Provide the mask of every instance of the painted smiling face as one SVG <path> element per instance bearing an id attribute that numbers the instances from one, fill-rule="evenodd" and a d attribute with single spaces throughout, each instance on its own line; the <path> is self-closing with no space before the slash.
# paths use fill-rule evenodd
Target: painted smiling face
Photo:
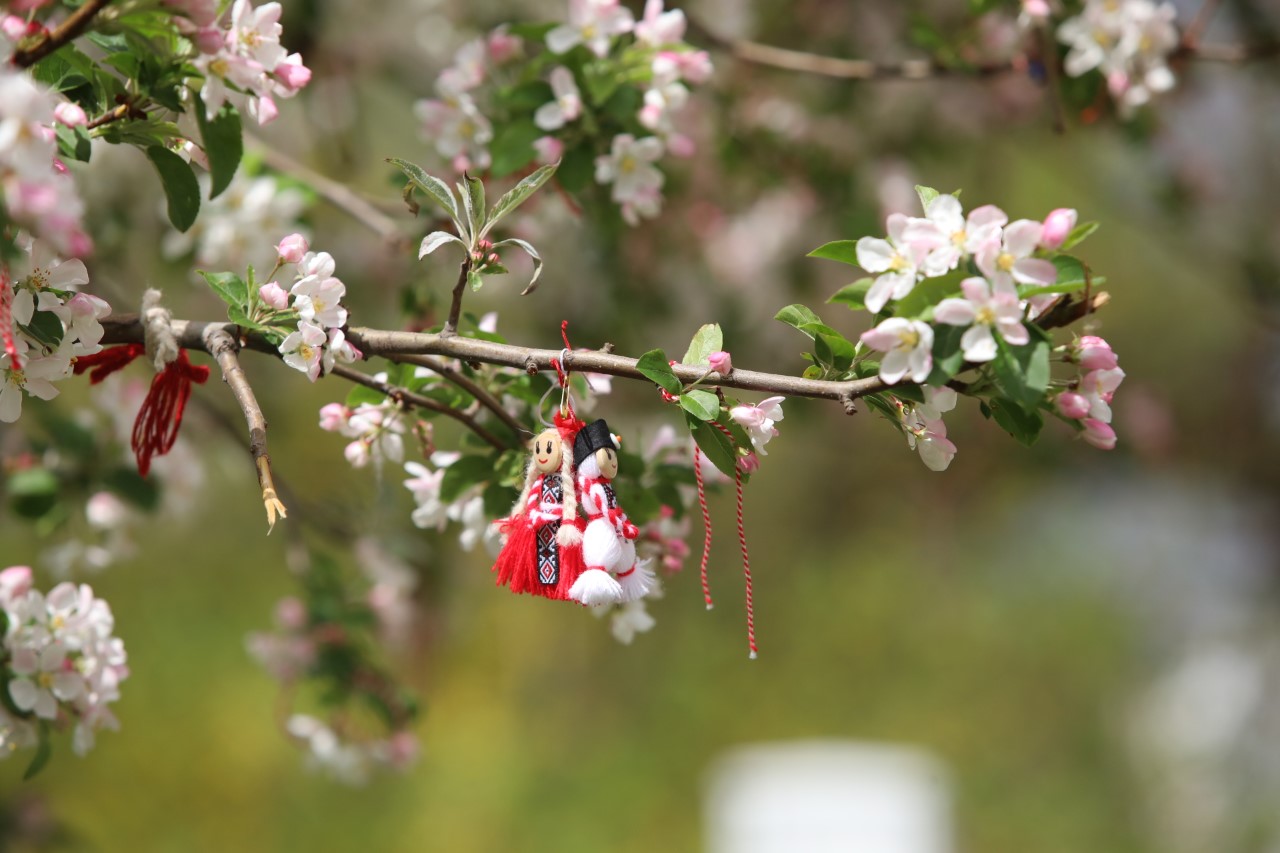
<path id="1" fill-rule="evenodd" d="M 548 429 L 536 436 L 532 443 L 533 463 L 535 468 L 539 473 L 548 474 L 559 470 L 562 460 L 562 442 L 558 431 L 554 429 Z"/>
<path id="2" fill-rule="evenodd" d="M 604 479 L 611 480 L 616 478 L 618 471 L 618 459 L 616 451 L 610 448 L 601 448 L 595 452 L 595 459 L 600 469 L 601 475 Z"/>

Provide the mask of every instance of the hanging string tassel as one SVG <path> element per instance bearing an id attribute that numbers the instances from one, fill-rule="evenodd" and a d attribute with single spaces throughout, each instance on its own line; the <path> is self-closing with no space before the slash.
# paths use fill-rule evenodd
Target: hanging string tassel
<path id="1" fill-rule="evenodd" d="M 712 524 L 705 493 L 705 486 L 700 461 L 701 453 L 695 444 L 693 453 L 694 457 L 694 468 L 698 499 L 704 527 L 704 537 L 703 550 L 700 566 L 700 579 L 707 611 L 713 609 L 713 602 L 709 587 L 708 572 L 709 555 L 712 539 Z"/>
<path id="2" fill-rule="evenodd" d="M 21 359 L 17 349 L 13 326 L 12 307 L 13 294 L 8 269 L 0 268 L 0 339 L 2 339 L 4 352 L 10 357 L 10 369 L 15 371 L 22 370 Z"/>
<path id="3" fill-rule="evenodd" d="M 81 375 L 89 371 L 90 384 L 95 385 L 100 383 L 108 376 L 124 368 L 134 360 L 145 353 L 145 347 L 140 344 L 124 344 L 103 349 L 97 353 L 76 358 L 73 368 L 75 375 Z"/>
<path id="4" fill-rule="evenodd" d="M 736 515 L 738 536 L 742 555 L 745 586 L 745 598 L 749 652 L 749 659 L 758 658 L 754 621 L 753 596 L 753 584 L 750 570 L 748 549 L 745 534 L 742 471 L 740 464 L 735 464 Z M 709 422 L 722 432 L 736 446 L 731 432 L 723 425 L 716 421 Z"/>
<path id="5" fill-rule="evenodd" d="M 152 457 L 167 454 L 175 443 L 191 391 L 191 383 L 204 384 L 210 375 L 209 367 L 191 364 L 185 349 L 180 349 L 176 358 L 155 376 L 134 425 L 131 444 L 137 461 L 139 473 L 144 477 L 148 475 Z"/>

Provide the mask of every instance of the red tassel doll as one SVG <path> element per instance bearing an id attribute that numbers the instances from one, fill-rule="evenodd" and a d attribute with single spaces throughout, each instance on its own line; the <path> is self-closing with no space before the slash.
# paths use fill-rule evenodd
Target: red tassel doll
<path id="1" fill-rule="evenodd" d="M 578 518 L 572 447 L 582 423 L 571 411 L 555 416 L 555 428 L 545 430 L 533 439 L 525 485 L 508 518 L 497 521 L 507 538 L 494 566 L 498 584 L 508 586 L 513 592 L 532 594 L 559 600 L 569 600 L 569 590 L 584 570 L 581 545 L 584 522 Z"/>

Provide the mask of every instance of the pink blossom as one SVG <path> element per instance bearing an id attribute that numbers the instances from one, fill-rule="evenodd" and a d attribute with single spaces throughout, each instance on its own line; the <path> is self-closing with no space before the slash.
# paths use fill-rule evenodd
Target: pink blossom
<path id="1" fill-rule="evenodd" d="M 490 32 L 486 40 L 486 46 L 490 61 L 497 65 L 501 65 L 514 58 L 520 53 L 523 47 L 523 40 L 519 37 L 509 33 L 506 25 L 501 25 Z"/>
<path id="2" fill-rule="evenodd" d="M 1059 208 L 1051 211 L 1044 221 L 1040 242 L 1040 246 L 1049 250 L 1054 250 L 1060 247 L 1075 227 L 1078 216 L 1076 209 Z"/>
<path id="3" fill-rule="evenodd" d="M 276 248 L 281 262 L 298 264 L 309 251 L 308 241 L 301 233 L 293 233 L 282 239 Z"/>
<path id="4" fill-rule="evenodd" d="M 679 42 L 683 39 L 687 24 L 684 14 L 681 10 L 664 11 L 664 0 L 647 0 L 644 10 L 643 19 L 635 24 L 634 31 L 638 43 L 656 47 Z"/>
<path id="5" fill-rule="evenodd" d="M 1081 437 L 1089 444 L 1099 449 L 1106 450 L 1114 449 L 1117 440 L 1115 432 L 1109 424 L 1094 418 L 1088 418 L 1083 421 L 1084 429 Z"/>
<path id="6" fill-rule="evenodd" d="M 1080 393 L 1090 402 L 1090 417 L 1106 423 L 1110 423 L 1112 416 L 1110 406 L 1116 390 L 1125 377 L 1125 372 L 1118 367 L 1113 369 L 1091 371 L 1080 380 Z"/>
<path id="7" fill-rule="evenodd" d="M 288 307 L 289 295 L 277 282 L 273 281 L 263 285 L 259 289 L 259 294 L 264 303 L 277 310 L 283 310 Z"/>
<path id="8" fill-rule="evenodd" d="M 1073 419 L 1079 419 L 1084 417 L 1089 413 L 1090 405 L 1088 400 L 1083 396 L 1077 393 L 1066 391 L 1058 396 L 1055 402 L 1057 410 L 1065 417 Z"/>
<path id="9" fill-rule="evenodd" d="M 25 36 L 29 34 L 29 29 L 27 23 L 20 17 L 13 15 L 5 15 L 0 20 L 0 32 L 9 40 L 15 42 L 19 41 Z"/>
<path id="10" fill-rule="evenodd" d="M 548 135 L 535 140 L 533 144 L 536 154 L 536 158 L 539 163 L 544 165 L 554 163 L 560 160 L 564 151 L 564 143 L 556 137 Z"/>
<path id="11" fill-rule="evenodd" d="M 1022 312 L 1015 294 L 1004 290 L 994 290 L 983 277 L 970 277 L 961 282 L 964 299 L 948 298 L 941 301 L 935 309 L 934 316 L 937 321 L 951 325 L 968 327 L 960 342 L 966 361 L 977 363 L 991 361 L 997 356 L 997 344 L 992 331 L 998 331 L 1006 342 L 1013 345 L 1023 345 L 1029 342 L 1029 333 L 1022 323 Z"/>
<path id="12" fill-rule="evenodd" d="M 295 92 L 306 86 L 311 79 L 312 73 L 310 69 L 303 65 L 301 55 L 296 53 L 290 55 L 275 67 L 273 74 L 280 84 L 290 91 Z"/>
<path id="13" fill-rule="evenodd" d="M 417 760 L 420 750 L 419 743 L 415 735 L 407 731 L 400 731 L 393 734 L 386 742 L 386 762 L 391 768 L 402 771 L 410 768 Z"/>
<path id="14" fill-rule="evenodd" d="M 709 365 L 711 369 L 723 375 L 728 375 L 733 369 L 730 352 L 725 351 L 718 351 L 711 354 L 708 358 Z"/>
<path id="15" fill-rule="evenodd" d="M 744 473 L 753 473 L 759 469 L 760 465 L 759 457 L 756 453 L 752 452 L 740 457 L 737 461 L 737 467 Z"/>
<path id="16" fill-rule="evenodd" d="M 297 597 L 287 596 L 277 603 L 275 611 L 275 620 L 280 627 L 287 630 L 298 630 L 304 627 L 307 621 L 307 611 L 305 606 Z"/>
<path id="17" fill-rule="evenodd" d="M 756 451 L 762 455 L 768 455 L 764 448 L 767 443 L 779 433 L 774 424 L 784 418 L 781 404 L 786 400 L 781 395 L 765 399 L 756 405 L 741 405 L 733 407 L 730 411 L 730 418 L 746 429 Z"/>
<path id="18" fill-rule="evenodd" d="M 569 23 L 556 27 L 546 34 L 546 44 L 553 54 L 562 54 L 579 44 L 583 44 L 598 57 L 603 58 L 608 54 L 612 37 L 632 30 L 634 20 L 630 11 L 620 6 L 617 0 L 569 0 Z"/>
<path id="19" fill-rule="evenodd" d="M 1118 359 L 1107 341 L 1097 336 L 1083 336 L 1073 345 L 1072 357 L 1085 371 L 1102 370 L 1110 370 L 1118 367 Z"/>
<path id="20" fill-rule="evenodd" d="M 0 606 L 8 607 L 10 603 L 25 596 L 30 589 L 33 581 L 32 569 L 27 566 L 12 566 L 0 571 Z"/>
<path id="21" fill-rule="evenodd" d="M 932 368 L 933 329 L 924 322 L 899 318 L 889 318 L 861 335 L 861 341 L 872 349 L 886 354 L 881 363 L 879 375 L 887 384 L 894 384 L 906 377 L 917 383 L 924 382 Z"/>
<path id="22" fill-rule="evenodd" d="M 54 119 L 67 127 L 74 127 L 83 126 L 88 123 L 88 119 L 83 109 L 74 103 L 68 101 L 59 103 L 54 110 Z"/>
<path id="23" fill-rule="evenodd" d="M 976 253 L 976 261 L 979 268 L 996 289 L 1012 289 L 1013 283 L 1046 286 L 1054 284 L 1058 278 L 1055 266 L 1047 260 L 1032 257 L 1042 237 L 1043 227 L 1041 223 L 1028 220 L 1017 220 L 1004 229 L 1002 241 L 991 240 Z"/>
<path id="24" fill-rule="evenodd" d="M 323 431 L 338 432 L 345 427 L 351 414 L 350 410 L 344 405 L 339 403 L 329 403 L 321 408 L 319 426 Z"/>
<path id="25" fill-rule="evenodd" d="M 224 33 L 215 26 L 205 26 L 197 29 L 193 35 L 193 42 L 200 53 L 210 55 L 218 53 L 224 43 Z"/>

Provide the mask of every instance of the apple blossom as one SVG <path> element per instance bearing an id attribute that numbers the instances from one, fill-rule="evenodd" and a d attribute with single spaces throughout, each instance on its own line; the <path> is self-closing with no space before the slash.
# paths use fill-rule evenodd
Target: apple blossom
<path id="1" fill-rule="evenodd" d="M 925 419 L 918 410 L 904 414 L 903 425 L 910 448 L 917 451 L 926 467 L 935 472 L 945 471 L 949 466 L 957 451 L 956 446 L 947 438 L 945 425 L 941 419 Z"/>
<path id="2" fill-rule="evenodd" d="M 922 321 L 899 318 L 890 318 L 862 334 L 860 340 L 872 349 L 886 354 L 881 362 L 879 375 L 887 384 L 894 384 L 908 376 L 912 382 L 920 383 L 925 381 L 932 369 L 933 329 Z"/>
<path id="3" fill-rule="evenodd" d="M 290 293 L 294 297 L 293 305 L 302 321 L 317 323 L 325 328 L 339 328 L 347 323 L 347 310 L 339 304 L 346 291 L 344 284 L 336 277 L 319 278 L 319 276 L 307 276 L 292 286 Z"/>
<path id="4" fill-rule="evenodd" d="M 403 469 L 412 476 L 404 484 L 412 493 L 417 506 L 410 518 L 417 528 L 443 530 L 448 522 L 447 512 L 448 506 L 440 501 L 439 494 L 444 474 L 444 468 L 429 469 L 420 462 L 406 462 Z"/>
<path id="5" fill-rule="evenodd" d="M 623 215 L 629 224 L 637 225 L 640 217 L 652 218 L 657 215 L 661 202 L 660 190 L 665 180 L 663 174 L 651 164 L 662 156 L 663 145 L 660 139 L 650 136 L 638 140 L 629 134 L 618 134 L 612 141 L 610 154 L 597 157 L 595 175 L 597 183 L 612 183 L 611 199 L 623 207 Z"/>
<path id="6" fill-rule="evenodd" d="M 767 443 L 779 433 L 774 424 L 784 419 L 781 403 L 786 400 L 781 395 L 765 399 L 755 405 L 737 405 L 730 410 L 730 417 L 747 431 L 753 445 L 760 455 L 768 455 L 764 448 Z"/>
<path id="7" fill-rule="evenodd" d="M 998 241 L 1003 227 L 1008 221 L 1007 215 L 995 205 L 984 205 L 973 210 L 965 218 L 959 200 L 952 194 L 940 194 L 928 203 L 925 219 L 911 219 L 905 230 L 904 239 L 908 244 L 931 246 L 924 265 L 926 275 L 937 276 L 955 268 L 963 257 L 976 253 L 981 247 L 994 240 Z"/>
<path id="8" fill-rule="evenodd" d="M 456 170 L 486 169 L 492 161 L 487 147 L 494 137 L 491 123 L 481 112 L 469 95 L 461 93 L 440 100 L 423 100 L 416 103 L 415 112 L 422 125 L 422 136 L 432 143 L 439 154 L 450 161 Z"/>
<path id="9" fill-rule="evenodd" d="M 712 353 L 708 357 L 708 363 L 710 368 L 723 376 L 727 376 L 733 369 L 731 355 L 728 351 L 717 351 Z"/>
<path id="10" fill-rule="evenodd" d="M 289 292 L 283 289 L 278 282 L 273 281 L 263 285 L 259 289 L 259 295 L 263 302 L 275 310 L 284 310 L 288 308 L 289 300 Z"/>
<path id="11" fill-rule="evenodd" d="M 204 199 L 196 223 L 185 233 L 171 228 L 162 241 L 162 253 L 169 258 L 175 258 L 193 250 L 196 264 L 209 269 L 244 267 L 251 264 L 269 270 L 277 258 L 275 248 L 269 253 L 264 251 L 267 244 L 262 236 L 289 232 L 297 228 L 297 221 L 307 205 L 306 196 L 296 188 L 283 186 L 272 176 L 247 177 L 241 170 L 223 193 L 210 200 L 210 176 L 202 173 L 198 178 Z"/>
<path id="12" fill-rule="evenodd" d="M 1014 283 L 1049 287 L 1057 281 L 1057 269 L 1049 260 L 1032 257 L 1041 239 L 1043 228 L 1041 223 L 1023 219 L 1012 223 L 1005 227 L 1001 239 L 988 242 L 982 246 L 976 254 L 977 265 L 996 291 L 1006 290 L 1012 292 Z"/>
<path id="13" fill-rule="evenodd" d="M 1089 403 L 1089 417 L 1105 423 L 1110 423 L 1112 415 L 1110 407 L 1115 391 L 1124 379 L 1125 372 L 1118 367 L 1110 369 L 1091 371 L 1080 380 L 1079 392 Z"/>
<path id="14" fill-rule="evenodd" d="M 637 42 L 652 47 L 661 47 L 665 45 L 681 42 L 684 36 L 687 24 L 684 14 L 681 10 L 664 11 L 664 0 L 646 0 L 642 20 L 635 23 L 634 30 Z"/>
<path id="15" fill-rule="evenodd" d="M 319 378 L 323 345 L 327 342 L 327 335 L 321 327 L 312 322 L 300 321 L 297 329 L 285 338 L 279 348 L 285 363 L 291 367 L 307 374 L 312 383 Z"/>
<path id="16" fill-rule="evenodd" d="M 1107 422 L 1094 418 L 1085 418 L 1083 422 L 1084 429 L 1081 435 L 1084 441 L 1099 449 L 1106 450 L 1114 449 L 1117 442 L 1117 438 L 1113 428 Z"/>
<path id="17" fill-rule="evenodd" d="M 1087 0 L 1081 13 L 1063 22 L 1057 29 L 1058 39 L 1070 48 L 1063 64 L 1068 76 L 1079 76 L 1095 69 L 1102 73 L 1123 116 L 1150 100 L 1151 94 L 1170 90 L 1176 82 L 1167 62 L 1180 43 L 1175 23 L 1176 10 L 1172 3 L 1149 0 Z"/>
<path id="18" fill-rule="evenodd" d="M 1061 247 L 1076 225 L 1078 217 L 1076 209 L 1059 208 L 1050 212 L 1044 221 L 1040 244 L 1043 249 L 1055 250 Z"/>
<path id="19" fill-rule="evenodd" d="M 309 242 L 303 234 L 294 232 L 281 239 L 276 247 L 277 254 L 281 262 L 285 263 L 296 264 L 300 263 L 309 251 Z"/>
<path id="20" fill-rule="evenodd" d="M 486 41 L 486 47 L 490 61 L 497 65 L 503 64 L 517 57 L 523 49 L 523 38 L 510 34 L 508 26 L 504 24 L 497 27 L 488 34 Z"/>
<path id="21" fill-rule="evenodd" d="M 329 403 L 322 407 L 319 413 L 320 417 L 319 425 L 322 430 L 333 432 L 337 432 L 346 426 L 351 414 L 351 410 L 341 403 Z"/>
<path id="22" fill-rule="evenodd" d="M 548 135 L 539 138 L 532 143 L 535 150 L 537 162 L 542 165 L 546 165 L 560 161 L 564 152 L 564 143 L 556 137 Z"/>
<path id="23" fill-rule="evenodd" d="M 997 330 L 1006 342 L 1013 345 L 1023 345 L 1029 342 L 1029 334 L 1022 322 L 1022 310 L 1015 295 L 1007 291 L 993 291 L 989 282 L 982 277 L 970 277 L 961 283 L 964 299 L 954 298 L 943 299 L 934 309 L 934 318 L 939 322 L 956 326 L 969 326 L 960 341 L 966 362 L 980 363 L 993 360 L 997 354 L 997 346 L 993 332 Z"/>
<path id="24" fill-rule="evenodd" d="M 576 120 L 582 112 L 581 94 L 570 70 L 563 66 L 557 66 L 550 71 L 549 80 L 555 100 L 539 107 L 534 116 L 534 122 L 541 130 L 548 131 L 557 129 L 569 122 Z"/>
<path id="25" fill-rule="evenodd" d="M 1118 365 L 1118 358 L 1111 348 L 1108 342 L 1098 336 L 1086 335 L 1074 342 L 1070 352 L 1071 360 L 1078 364 L 1084 371 L 1115 369 Z"/>
<path id="26" fill-rule="evenodd" d="M 873 313 L 879 313 L 888 301 L 906 296 L 916 284 L 920 267 L 935 244 L 931 242 L 919 243 L 907 240 L 905 232 L 911 220 L 901 214 L 891 214 L 887 219 L 888 239 L 863 237 L 857 241 L 855 249 L 858 264 L 866 271 L 878 275 L 865 296 L 866 308 Z"/>
<path id="27" fill-rule="evenodd" d="M 1066 418 L 1075 419 L 1084 418 L 1090 411 L 1090 402 L 1083 396 L 1074 392 L 1064 391 L 1055 398 L 1055 406 L 1058 412 Z"/>
<path id="28" fill-rule="evenodd" d="M 59 103 L 54 110 L 54 117 L 57 122 L 68 127 L 79 127 L 88 124 L 88 119 L 83 109 L 78 105 L 69 101 Z"/>
<path id="29" fill-rule="evenodd" d="M 552 53 L 563 54 L 579 44 L 585 45 L 595 56 L 603 58 L 608 54 L 611 38 L 632 31 L 634 20 L 630 11 L 619 5 L 618 0 L 569 0 L 569 22 L 550 30 L 546 37 L 546 44 Z"/>

